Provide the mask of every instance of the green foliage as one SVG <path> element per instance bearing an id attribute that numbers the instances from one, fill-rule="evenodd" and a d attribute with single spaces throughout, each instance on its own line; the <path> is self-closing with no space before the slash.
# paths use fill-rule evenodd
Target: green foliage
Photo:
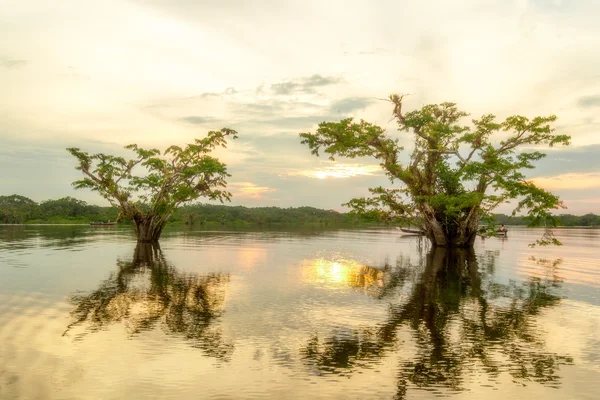
<path id="1" fill-rule="evenodd" d="M 590 213 L 580 216 L 569 214 L 556 215 L 558 226 L 573 227 L 592 227 L 596 228 L 600 227 L 600 215 L 596 215 L 592 213 Z M 523 226 L 527 226 L 531 223 L 528 218 L 524 216 L 511 216 L 504 214 L 491 214 L 492 224 L 499 224 Z"/>
<path id="2" fill-rule="evenodd" d="M 30 199 L 23 196 L 14 195 L 10 196 L 0 196 L 0 223 L 14 224 L 33 223 L 58 223 L 62 224 L 77 223 L 88 223 L 91 221 L 101 221 L 116 220 L 119 211 L 113 207 L 102 207 L 94 205 L 90 205 L 83 201 L 68 197 L 55 200 L 50 200 L 44 201 L 39 204 Z"/>
<path id="3" fill-rule="evenodd" d="M 171 216 L 168 222 L 174 224 L 184 224 L 200 226 L 231 225 L 246 226 L 292 225 L 323 225 L 327 226 L 347 224 L 370 223 L 369 219 L 331 210 L 323 210 L 310 207 L 285 208 L 273 207 L 263 207 L 251 208 L 240 206 L 230 206 L 198 203 L 180 207 Z M 115 207 L 105 207 L 90 205 L 83 201 L 68 197 L 55 200 L 44 201 L 39 204 L 23 196 L 11 195 L 13 196 L 0 196 L 0 223 L 14 223 L 18 224 L 27 223 L 88 223 L 92 221 L 115 221 L 120 211 Z"/>
<path id="4" fill-rule="evenodd" d="M 217 147 L 226 147 L 226 136 L 237 138 L 237 133 L 233 130 L 225 128 L 219 131 L 210 131 L 205 139 L 196 139 L 194 143 L 182 148 L 178 146 L 171 146 L 164 151 L 163 157 L 158 149 L 143 149 L 134 144 L 125 147 L 135 152 L 137 157 L 131 160 L 104 154 L 91 155 L 76 148 L 66 149 L 80 161 L 77 169 L 83 172 L 85 178 L 72 183 L 77 189 L 86 188 L 96 191 L 114 205 L 121 208 L 130 218 L 137 210 L 137 206 L 145 205 L 150 210 L 158 215 L 171 212 L 181 204 L 205 196 L 212 200 L 230 200 L 232 194 L 223 190 L 226 186 L 225 178 L 230 176 L 227 172 L 225 164 L 207 154 Z M 145 167 L 145 174 L 133 176 L 133 169 L 138 165 Z"/>
<path id="5" fill-rule="evenodd" d="M 371 223 L 387 219 L 376 212 L 372 215 L 356 213 L 356 209 L 348 213 L 342 213 L 332 210 L 323 210 L 310 207 L 287 208 L 271 207 L 250 208 L 241 206 L 232 206 L 205 204 L 192 204 L 181 207 L 175 211 L 169 220 L 169 223 L 203 225 L 232 225 L 257 226 L 283 224 L 346 224 Z M 86 202 L 68 197 L 55 200 L 46 200 L 39 204 L 24 196 L 13 195 L 9 196 L 0 196 L 0 223 L 7 224 L 40 223 L 87 223 L 91 221 L 115 221 L 120 211 L 115 207 L 105 207 L 87 204 Z M 569 214 L 558 215 L 559 225 L 569 227 L 600 227 L 600 216 L 590 213 L 580 216 Z M 480 222 L 492 226 L 501 224 L 523 226 L 529 225 L 527 219 L 522 216 L 511 216 L 504 214 L 491 214 Z M 419 225 L 423 221 L 417 220 L 411 225 Z M 375 197 L 366 200 L 375 201 Z M 394 223 L 393 219 L 387 222 Z"/>
<path id="6" fill-rule="evenodd" d="M 21 223 L 34 217 L 37 206 L 37 204 L 32 200 L 23 196 L 17 195 L 13 195 L 9 196 L 0 196 L 0 223 L 11 224 L 16 224 Z"/>
<path id="7" fill-rule="evenodd" d="M 323 210 L 310 207 L 287 208 L 271 207 L 263 207 L 251 208 L 240 206 L 231 206 L 204 204 L 195 204 L 182 207 L 173 214 L 170 222 L 201 226 L 228 225 L 255 226 L 286 225 L 330 225 L 363 223 L 370 222 L 365 218 L 359 218 L 349 214 L 340 213 L 333 210 Z"/>
<path id="8" fill-rule="evenodd" d="M 371 190 L 375 197 L 351 200 L 348 204 L 359 215 L 379 215 L 381 219 L 411 222 L 422 217 L 427 235 L 436 246 L 472 246 L 479 220 L 489 215 L 500 204 L 516 198 L 517 202 L 513 215 L 527 213 L 531 226 L 556 226 L 559 222 L 551 211 L 564 207 L 559 198 L 528 181 L 523 171 L 534 167 L 533 163 L 545 155 L 535 149 L 541 145 L 553 146 L 558 144 L 569 145 L 570 136 L 556 135 L 550 124 L 556 120 L 556 116 L 528 118 L 516 115 L 499 122 L 490 114 L 472 120 L 469 126 L 460 122 L 469 114 L 458 110 L 454 103 L 431 104 L 407 113 L 402 112 L 403 96 L 392 95 L 393 113 L 400 131 L 413 133 L 414 147 L 409 163 L 404 164 L 399 161 L 399 153 L 404 150 L 398 139 L 390 136 L 380 127 L 364 121 L 356 122 L 350 117 L 337 122 L 322 122 L 315 133 L 301 133 L 302 143 L 307 144 L 313 154 L 326 153 L 332 160 L 339 156 L 351 158 L 369 156 L 376 158 L 392 183 L 400 181 L 403 186 L 392 189 L 378 188 Z"/>
<path id="9" fill-rule="evenodd" d="M 230 200 L 232 194 L 225 190 L 228 174 L 225 164 L 208 154 L 218 147 L 226 147 L 228 135 L 237 139 L 237 131 L 224 128 L 218 131 L 210 131 L 204 139 L 197 139 L 183 148 L 175 145 L 169 147 L 162 153 L 156 149 L 144 149 L 133 143 L 125 147 L 135 153 L 136 157 L 129 160 L 119 157 L 99 153 L 91 155 L 76 148 L 67 149 L 78 161 L 77 169 L 83 172 L 84 178 L 72 183 L 78 189 L 87 188 L 97 192 L 120 210 L 120 218 L 130 219 L 136 222 L 138 237 L 150 235 L 146 239 L 150 241 L 158 240 L 162 228 L 177 207 L 200 197 L 223 201 Z M 135 175 L 134 170 L 138 166 L 143 167 L 141 173 Z"/>

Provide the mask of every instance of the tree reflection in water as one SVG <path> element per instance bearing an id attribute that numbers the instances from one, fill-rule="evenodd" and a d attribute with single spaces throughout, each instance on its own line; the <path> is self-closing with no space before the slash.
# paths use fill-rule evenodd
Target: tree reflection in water
<path id="1" fill-rule="evenodd" d="M 561 298 L 551 291 L 561 285 L 556 273 L 557 263 L 550 263 L 547 276 L 543 278 L 536 277 L 522 283 L 499 284 L 492 281 L 495 255 L 489 253 L 481 258 L 481 269 L 473 251 L 432 249 L 418 265 L 412 265 L 406 260 L 400 260 L 395 268 L 386 267 L 383 287 L 379 290 L 377 298 L 391 300 L 389 315 L 383 323 L 370 327 L 334 333 L 324 340 L 314 336 L 301 351 L 307 365 L 323 373 L 343 373 L 347 375 L 363 368 L 370 368 L 385 355 L 397 351 L 404 356 L 398 368 L 397 398 L 404 398 L 408 388 L 464 390 L 467 375 L 485 373 L 492 382 L 505 372 L 522 385 L 529 381 L 556 386 L 560 384 L 559 365 L 573 362 L 571 358 L 547 352 L 534 316 L 544 309 L 557 304 Z M 404 328 L 411 332 L 413 346 L 403 345 L 399 333 Z"/>
<path id="2" fill-rule="evenodd" d="M 130 334 L 135 335 L 162 325 L 167 333 L 179 335 L 190 341 L 192 346 L 202 349 L 205 354 L 222 359 L 227 359 L 233 350 L 233 343 L 224 339 L 220 330 L 213 325 L 222 312 L 225 298 L 225 289 L 230 280 L 229 274 L 213 273 L 203 275 L 185 274 L 179 272 L 167 262 L 157 244 L 138 243 L 131 261 L 117 261 L 118 271 L 110 276 L 98 289 L 91 293 L 71 295 L 71 301 L 75 306 L 71 313 L 74 320 L 68 327 L 65 334 L 79 326 L 87 328 L 82 335 L 99 330 L 113 323 L 123 322 Z"/>

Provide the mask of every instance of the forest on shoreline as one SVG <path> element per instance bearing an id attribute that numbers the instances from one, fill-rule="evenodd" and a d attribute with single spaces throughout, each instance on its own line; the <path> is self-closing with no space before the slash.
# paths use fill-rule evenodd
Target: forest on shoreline
<path id="1" fill-rule="evenodd" d="M 294 225 L 351 225 L 376 224 L 377 221 L 347 213 L 343 213 L 332 210 L 325 210 L 309 207 L 282 208 L 278 207 L 253 207 L 217 205 L 197 203 L 181 207 L 171 217 L 168 223 L 204 226 L 230 225 L 247 226 Z M 0 224 L 39 224 L 43 223 L 60 224 L 86 224 L 93 221 L 115 221 L 119 213 L 118 208 L 93 205 L 71 197 L 66 197 L 55 200 L 48 200 L 38 203 L 26 197 L 18 195 L 0 196 Z M 591 213 L 580 216 L 565 214 L 559 216 L 563 226 L 600 227 L 600 216 Z M 509 225 L 528 225 L 524 217 L 513 217 L 503 214 L 494 214 L 495 223 Z"/>
<path id="2" fill-rule="evenodd" d="M 225 225 L 256 226 L 283 224 L 339 225 L 373 223 L 365 218 L 332 210 L 323 210 L 311 207 L 282 208 L 276 207 L 260 207 L 252 208 L 241 206 L 218 205 L 197 203 L 181 207 L 169 219 L 169 224 L 181 224 L 203 226 Z M 84 201 L 69 197 L 53 200 L 48 200 L 38 203 L 26 197 L 18 195 L 0 196 L 0 224 L 86 224 L 93 221 L 97 222 L 116 221 L 120 211 L 116 207 L 91 205 Z"/>

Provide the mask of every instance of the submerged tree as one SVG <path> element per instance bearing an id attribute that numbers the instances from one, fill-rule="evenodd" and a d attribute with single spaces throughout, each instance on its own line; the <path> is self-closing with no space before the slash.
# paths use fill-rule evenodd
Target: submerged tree
<path id="1" fill-rule="evenodd" d="M 228 135 L 237 139 L 237 131 L 224 128 L 219 131 L 210 131 L 204 139 L 198 139 L 184 148 L 173 145 L 166 149 L 163 154 L 157 149 L 143 149 L 134 144 L 125 147 L 136 152 L 136 157 L 130 160 L 100 153 L 91 155 L 76 148 L 66 149 L 77 158 L 79 164 L 76 168 L 84 173 L 84 178 L 72 183 L 77 189 L 88 188 L 96 191 L 121 211 L 118 218 L 131 219 L 134 223 L 139 242 L 157 242 L 164 227 L 172 213 L 181 205 L 201 197 L 206 197 L 212 200 L 230 200 L 232 194 L 225 191 L 227 174 L 226 164 L 209 155 L 216 147 L 226 147 Z M 145 174 L 134 175 L 134 168 L 138 165 L 145 168 Z"/>
<path id="2" fill-rule="evenodd" d="M 355 122 L 351 117 L 337 122 L 322 122 L 315 133 L 301 133 L 302 143 L 307 144 L 316 156 L 322 150 L 333 159 L 338 156 L 351 158 L 369 156 L 376 158 L 392 182 L 399 181 L 404 185 L 398 188 L 386 188 L 380 187 L 369 189 L 375 197 L 354 199 L 346 204 L 359 214 L 375 215 L 382 219 L 423 223 L 425 234 L 435 247 L 473 247 L 481 218 L 489 215 L 497 206 L 511 199 L 519 199 L 513 214 L 527 212 L 531 226 L 554 226 L 559 222 L 550 211 L 564 206 L 558 197 L 528 181 L 522 171 L 533 167 L 533 163 L 546 155 L 530 148 L 540 145 L 569 144 L 570 136 L 555 134 L 550 124 L 556 120 L 556 116 L 528 118 L 521 116 L 512 116 L 501 122 L 496 121 L 495 116 L 490 114 L 472 120 L 472 126 L 461 125 L 461 120 L 469 114 L 459 110 L 454 103 L 427 105 L 419 110 L 403 112 L 403 96 L 391 94 L 390 99 L 394 106 L 393 114 L 401 131 L 413 131 L 415 142 L 410 161 L 404 165 L 399 159 L 399 154 L 403 149 L 398 140 L 388 135 L 382 127 L 363 121 Z M 502 132 L 509 132 L 503 140 L 498 141 L 492 136 Z"/>

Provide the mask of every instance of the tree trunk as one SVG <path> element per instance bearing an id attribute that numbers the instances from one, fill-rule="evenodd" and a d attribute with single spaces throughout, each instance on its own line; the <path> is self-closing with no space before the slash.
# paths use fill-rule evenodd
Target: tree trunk
<path id="1" fill-rule="evenodd" d="M 147 243 L 157 243 L 168 218 L 168 216 L 159 217 L 157 216 L 139 216 L 134 218 L 135 228 L 136 233 L 138 242 Z"/>
<path id="2" fill-rule="evenodd" d="M 138 242 L 135 248 L 134 253 L 132 264 L 135 267 L 144 265 L 151 266 L 160 258 L 161 251 L 159 243 L 146 243 Z"/>
<path id="3" fill-rule="evenodd" d="M 422 215 L 424 219 L 426 237 L 431 241 L 433 247 L 456 248 L 472 248 L 475 241 L 479 223 L 479 217 L 478 210 L 474 208 L 467 215 L 462 218 L 450 220 L 441 213 L 436 213 L 433 208 L 426 204 L 422 208 Z"/>
<path id="4" fill-rule="evenodd" d="M 424 204 L 422 210 L 422 215 L 424 219 L 425 223 L 425 230 L 427 238 L 429 239 L 434 247 L 447 247 L 448 242 L 447 237 L 442 226 L 438 220 L 435 211 L 432 207 L 427 204 Z"/>

